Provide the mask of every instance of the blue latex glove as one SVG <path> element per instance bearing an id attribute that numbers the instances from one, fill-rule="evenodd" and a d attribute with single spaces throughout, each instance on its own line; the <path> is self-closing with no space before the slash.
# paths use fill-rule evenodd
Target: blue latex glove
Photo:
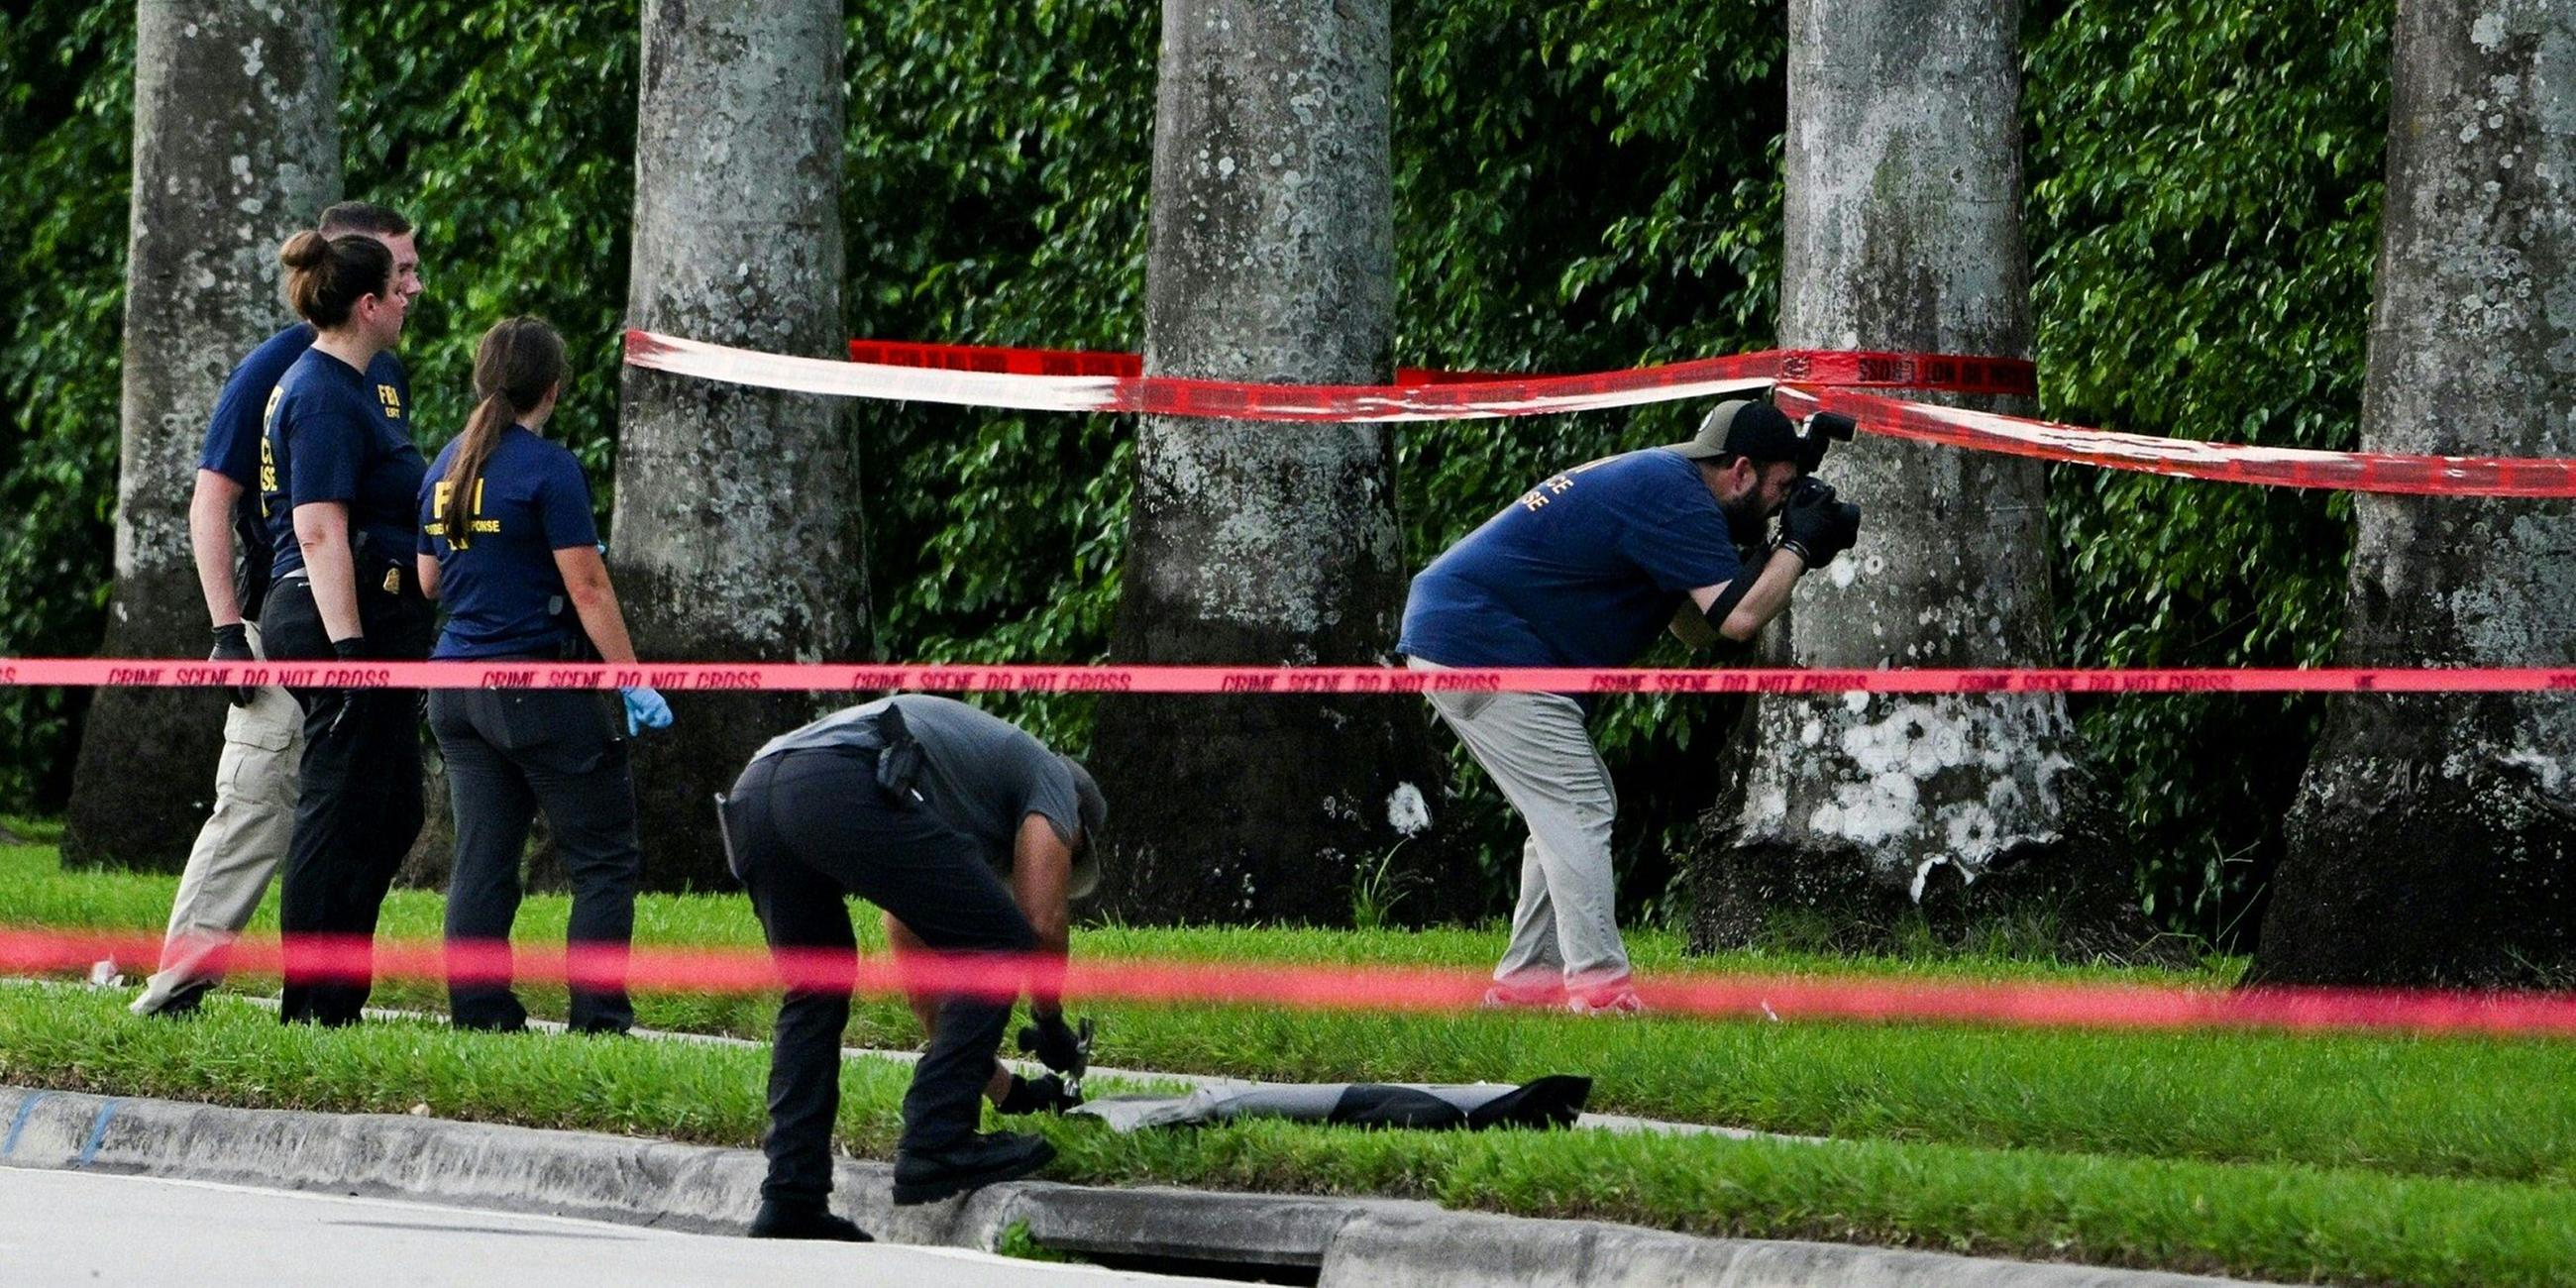
<path id="1" fill-rule="evenodd" d="M 665 699 L 651 686 L 633 686 L 621 690 L 630 737 L 638 735 L 642 729 L 661 729 L 669 727 L 673 721 L 673 714 Z"/>

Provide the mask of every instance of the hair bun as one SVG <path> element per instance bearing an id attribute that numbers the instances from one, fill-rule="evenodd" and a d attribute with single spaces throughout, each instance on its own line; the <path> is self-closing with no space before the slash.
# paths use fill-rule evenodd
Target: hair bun
<path id="1" fill-rule="evenodd" d="M 285 243 L 278 254 L 281 262 L 290 269 L 304 269 L 313 267 L 327 261 L 331 254 L 331 243 L 315 231 L 299 231 Z"/>

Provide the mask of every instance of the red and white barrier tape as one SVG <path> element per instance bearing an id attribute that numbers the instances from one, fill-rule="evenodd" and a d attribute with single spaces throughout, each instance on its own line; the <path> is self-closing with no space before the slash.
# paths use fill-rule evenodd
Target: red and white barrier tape
<path id="1" fill-rule="evenodd" d="M 1792 412 L 1819 408 L 1851 414 L 1867 432 L 1958 447 L 2096 466 L 2231 482 L 2396 494 L 2576 498 L 2576 459 L 2457 457 L 2274 448 L 2123 433 L 1909 402 L 1861 392 L 1863 387 L 2028 395 L 2036 389 L 2030 364 L 2019 360 L 1876 352 L 1768 351 L 1620 372 L 1535 378 L 1407 370 L 1392 387 L 1302 386 L 1146 378 L 1134 354 L 852 340 L 853 363 L 768 354 L 629 330 L 626 357 L 630 365 L 730 382 L 826 394 L 1035 410 L 1121 412 L 1282 421 L 1410 421 L 1546 414 L 1751 392 L 1778 383 L 1777 400 Z"/>
<path id="2" fill-rule="evenodd" d="M 443 944 L 316 936 L 284 946 L 271 937 L 244 939 L 222 952 L 224 970 L 280 974 L 291 956 L 299 979 L 388 979 L 623 984 L 638 991 L 697 994 L 768 993 L 787 986 L 886 995 L 917 990 L 1011 999 L 1037 981 L 1077 999 L 1270 1006 L 1351 1011 L 1449 1012 L 1473 1009 L 1490 982 L 1482 972 L 1452 969 L 1302 965 L 1281 962 L 1203 963 L 934 954 L 859 957 L 804 950 L 773 956 L 759 949 L 507 947 L 496 943 Z M 2297 1031 L 2362 1030 L 2576 1037 L 2576 998 L 2561 994 L 2485 994 L 2355 989 L 2266 988 L 2233 990 L 2135 985 L 1746 976 L 1679 973 L 1639 978 L 1640 997 L 1656 1012 L 1692 1017 L 1931 1022 L 2116 1029 L 2272 1028 Z M 159 960 L 158 936 L 0 927 L 0 973 L 82 972 L 101 959 L 139 966 Z"/>
<path id="3" fill-rule="evenodd" d="M 1784 384 L 1775 391 L 1775 402 L 1794 415 L 1819 409 L 1849 414 L 1871 433 L 1964 448 L 2106 467 L 2229 482 L 2398 494 L 2543 498 L 2576 498 L 2576 459 L 2457 457 L 2274 448 L 2158 437 L 2085 428 L 1881 397 L 1846 389 L 1814 389 Z"/>
<path id="4" fill-rule="evenodd" d="M 1765 362 L 1763 374 L 1821 385 L 1914 389 L 1970 394 L 2034 396 L 2036 392 L 2035 367 L 2028 360 L 1882 351 L 1778 350 L 1752 353 L 1718 361 Z M 959 371 L 1032 375 L 1144 378 L 1142 356 L 1134 353 L 853 339 L 848 344 L 852 363 Z M 1556 382 L 1597 380 L 1618 373 L 1590 376 L 1537 376 L 1399 367 L 1393 389 L 1469 384 L 1543 386 Z M 1276 386 L 1248 384 L 1242 388 L 1260 390 Z"/>
<path id="5" fill-rule="evenodd" d="M 1373 386 L 1273 384 L 1078 373 L 1085 364 L 1073 351 L 994 350 L 971 346 L 892 346 L 866 341 L 880 357 L 920 359 L 920 365 L 850 362 L 758 352 L 629 329 L 625 357 L 631 366 L 721 381 L 810 393 L 1028 410 L 1148 414 L 1242 420 L 1349 423 L 1445 420 L 1565 413 L 1752 392 L 1768 387 L 1785 368 L 1815 383 L 1949 389 L 1964 392 L 2027 392 L 2031 366 L 2018 360 L 1884 353 L 1770 352 L 1712 358 L 1618 372 Z"/>
<path id="6" fill-rule="evenodd" d="M 159 687 L 278 685 L 301 688 L 489 688 L 612 689 L 646 684 L 672 691 L 803 691 L 1066 692 L 1230 694 L 1420 694 L 1433 691 L 1581 693 L 1833 694 L 1852 693 L 2419 693 L 2576 691 L 2576 668 L 2098 668 L 1807 670 L 1796 669 L 1498 668 L 1416 671 L 1374 666 L 1306 667 L 1069 665 L 671 663 L 622 667 L 591 664 L 451 661 L 354 663 L 0 658 L 0 686 Z"/>
<path id="7" fill-rule="evenodd" d="M 1136 378 L 1144 376 L 1141 354 L 1111 351 L 965 345 L 853 338 L 848 344 L 851 363 L 930 369 L 1036 375 Z M 1398 367 L 1394 384 L 1401 387 L 1504 381 L 1516 378 L 1500 373 Z"/>

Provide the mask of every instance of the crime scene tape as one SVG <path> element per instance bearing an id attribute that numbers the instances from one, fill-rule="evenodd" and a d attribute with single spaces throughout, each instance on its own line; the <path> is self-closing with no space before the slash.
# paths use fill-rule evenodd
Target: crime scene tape
<path id="1" fill-rule="evenodd" d="M 852 338 L 848 343 L 850 362 L 906 367 L 1038 375 L 1070 375 L 1139 378 L 1144 374 L 1141 354 L 1111 351 L 965 345 Z M 1401 387 L 1514 380 L 1509 374 L 1398 367 L 1394 383 Z"/>
<path id="2" fill-rule="evenodd" d="M 1773 386 L 1785 410 L 1839 410 L 1875 434 L 2055 461 L 2230 482 L 2395 494 L 2540 498 L 2576 498 L 2576 459 L 2435 456 L 2277 448 L 2122 433 L 1912 402 L 1861 392 L 1864 387 L 2025 396 L 2036 391 L 2033 367 L 2019 360 L 1902 353 L 1778 350 L 1617 372 L 1555 377 L 1506 377 L 1411 370 L 1390 387 L 1272 385 L 1145 378 L 1135 354 L 852 340 L 850 363 L 767 354 L 629 330 L 628 364 L 717 380 L 817 393 L 1035 410 L 1122 412 L 1286 421 L 1410 421 L 1546 414 L 1740 393 Z"/>
<path id="3" fill-rule="evenodd" d="M 1035 986 L 1076 999 L 1425 1013 L 1473 1010 L 1491 981 L 1481 970 L 1353 965 L 1311 966 L 1268 961 L 1216 963 L 933 953 L 853 956 L 822 951 L 655 947 L 515 947 L 494 940 L 457 944 L 310 935 L 286 943 L 266 936 L 241 939 L 222 950 L 221 970 L 276 975 L 291 964 L 299 979 L 618 984 L 640 992 L 699 994 L 767 993 L 786 987 L 887 995 L 916 991 L 1010 999 Z M 1969 1023 L 2023 1027 L 2135 1029 L 2261 1028 L 2295 1031 L 2373 1030 L 2550 1037 L 2576 1037 L 2576 998 L 2567 995 L 2270 987 L 2222 989 L 2146 985 L 1727 975 L 1679 972 L 1637 979 L 1640 997 L 1653 1012 L 1704 1018 Z M 0 973 L 86 971 L 96 961 L 154 963 L 162 947 L 158 936 L 0 926 Z"/>
<path id="4" fill-rule="evenodd" d="M 1350 695 L 1420 694 L 1435 691 L 1607 694 L 2090 693 L 2504 693 L 2576 691 L 2576 668 L 2102 668 L 1872 669 L 1496 668 L 1413 671 L 1380 666 L 1308 667 L 963 664 L 681 663 L 616 666 L 593 664 L 447 661 L 352 663 L 0 658 L 0 686 L 185 687 L 280 685 L 292 688 L 609 689 L 645 685 L 672 691 L 871 691 Z"/>
<path id="5" fill-rule="evenodd" d="M 1775 390 L 1775 402 L 1793 415 L 1819 409 L 1854 416 L 1865 430 L 1881 435 L 2020 456 L 2228 482 L 2394 494 L 2544 498 L 2576 498 L 2576 459 L 2459 457 L 2276 448 L 2149 436 L 2079 427 L 1883 397 L 1846 389 L 1812 389 L 1784 383 Z"/>
<path id="6" fill-rule="evenodd" d="M 1616 372 L 1384 386 L 1298 385 L 1015 370 L 1004 356 L 985 364 L 1005 369 L 851 362 L 758 352 L 631 329 L 626 334 L 626 362 L 630 366 L 727 382 L 808 393 L 1026 410 L 1148 414 L 1223 419 L 1340 423 L 1427 421 L 1552 414 L 1753 392 L 1770 386 L 1786 366 L 1796 368 L 1808 381 L 1993 392 L 2031 380 L 2029 363 L 1942 355 L 1809 352 L 1769 352 L 1712 358 Z M 916 358 L 923 349 L 972 349 L 964 346 L 909 346 Z"/>
<path id="7" fill-rule="evenodd" d="M 1770 359 L 1772 372 L 1779 377 L 1823 385 L 1918 389 L 1969 394 L 2035 396 L 2036 368 L 2028 360 L 1880 351 L 1778 350 L 1739 355 L 1746 359 Z M 853 363 L 963 371 L 1035 375 L 1073 375 L 1143 378 L 1143 358 L 1135 353 L 854 339 L 848 343 Z M 1590 377 L 1553 377 L 1403 367 L 1397 370 L 1395 388 L 1466 384 L 1524 384 Z"/>

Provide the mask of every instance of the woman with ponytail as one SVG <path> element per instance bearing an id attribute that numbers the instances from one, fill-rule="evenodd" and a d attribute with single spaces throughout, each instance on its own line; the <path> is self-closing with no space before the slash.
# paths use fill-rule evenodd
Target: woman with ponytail
<path id="1" fill-rule="evenodd" d="M 410 436 L 404 387 L 368 373 L 399 339 L 416 284 L 398 270 L 396 252 L 373 235 L 304 232 L 281 249 L 291 305 L 314 329 L 313 340 L 269 392 L 259 463 L 261 510 L 273 545 L 272 584 L 260 615 L 271 659 L 357 662 L 418 660 L 427 654 L 434 617 L 403 554 L 411 544 L 412 506 L 426 468 Z M 296 689 L 305 740 L 281 900 L 279 929 L 287 938 L 281 1017 L 286 1023 L 354 1024 L 370 992 L 370 947 L 382 898 L 422 825 L 418 692 L 355 687 Z"/>
<path id="2" fill-rule="evenodd" d="M 574 892 L 567 938 L 573 961 L 570 1025 L 575 1031 L 624 1032 L 634 1020 L 622 978 L 641 866 L 626 737 L 671 723 L 669 708 L 652 688 L 624 690 L 625 737 L 599 694 L 585 690 L 442 689 L 431 693 L 428 716 L 445 761 L 455 825 L 455 850 L 446 910 L 452 1022 L 461 1029 L 523 1029 L 527 1013 L 508 985 L 509 937 L 521 896 L 520 860 L 534 814 L 543 809 Z M 573 454 L 541 436 L 566 378 L 565 343 L 551 325 L 522 316 L 498 323 L 479 341 L 474 370 L 475 406 L 462 433 L 438 456 L 417 499 L 416 573 L 449 614 L 432 655 L 439 659 L 637 661 L 594 529 L 589 488 Z"/>

